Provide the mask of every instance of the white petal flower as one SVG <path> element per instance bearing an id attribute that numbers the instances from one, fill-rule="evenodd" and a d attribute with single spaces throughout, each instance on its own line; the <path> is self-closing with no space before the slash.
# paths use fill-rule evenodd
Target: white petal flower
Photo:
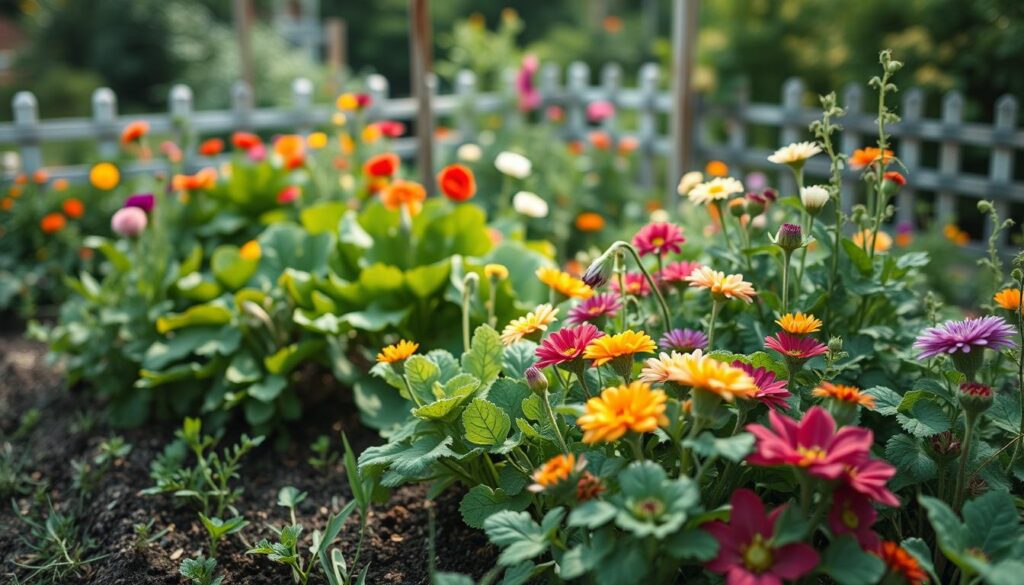
<path id="1" fill-rule="evenodd" d="M 822 150 L 818 144 L 814 142 L 807 141 L 794 143 L 776 150 L 768 159 L 771 163 L 792 165 L 795 164 L 801 164 L 806 160 L 822 152 Z"/>
<path id="2" fill-rule="evenodd" d="M 524 156 L 517 153 L 506 151 L 499 153 L 495 160 L 495 166 L 499 171 L 508 176 L 519 179 L 525 179 L 532 173 L 532 164 L 530 160 Z"/>
<path id="3" fill-rule="evenodd" d="M 813 214 L 819 211 L 828 203 L 830 196 L 828 189 L 820 184 L 801 188 L 800 193 L 800 198 L 803 205 L 807 211 Z"/>
<path id="4" fill-rule="evenodd" d="M 543 218 L 547 216 L 549 209 L 546 201 L 534 193 L 527 191 L 520 191 L 513 196 L 513 208 L 519 213 L 525 216 L 533 218 Z"/>
<path id="5" fill-rule="evenodd" d="M 686 195 L 695 187 L 703 181 L 703 176 L 701 172 L 697 171 L 692 171 L 683 175 L 677 187 L 677 192 L 681 195 Z"/>
<path id="6" fill-rule="evenodd" d="M 456 154 L 458 159 L 464 162 L 478 162 L 482 156 L 482 149 L 477 144 L 471 143 L 467 143 L 462 145 L 457 149 Z"/>
<path id="7" fill-rule="evenodd" d="M 697 185 L 690 190 L 687 195 L 691 202 L 697 204 L 707 204 L 711 202 L 727 199 L 734 194 L 741 193 L 744 191 L 743 183 L 731 177 L 720 177 Z"/>

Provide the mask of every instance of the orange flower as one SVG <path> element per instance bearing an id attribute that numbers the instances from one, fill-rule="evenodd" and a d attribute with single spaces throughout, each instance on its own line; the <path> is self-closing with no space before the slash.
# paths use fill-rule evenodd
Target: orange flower
<path id="1" fill-rule="evenodd" d="M 600 214 L 593 212 L 585 212 L 577 216 L 575 224 L 577 229 L 582 232 L 595 232 L 604 229 L 605 225 L 605 220 Z"/>
<path id="2" fill-rule="evenodd" d="M 606 132 L 600 131 L 594 131 L 589 133 L 588 138 L 592 145 L 599 150 L 606 150 L 610 148 L 611 142 L 611 138 Z"/>
<path id="3" fill-rule="evenodd" d="M 674 352 L 670 355 L 664 353 L 657 359 L 648 359 L 644 373 L 645 379 L 670 381 L 697 389 L 703 390 L 728 402 L 732 402 L 736 398 L 751 399 L 758 393 L 758 387 L 752 377 L 744 370 L 712 358 L 699 349 L 687 354 L 681 354 Z"/>
<path id="4" fill-rule="evenodd" d="M 371 144 L 380 139 L 383 133 L 381 127 L 376 124 L 370 124 L 363 128 L 361 135 L 362 141 L 366 144 Z"/>
<path id="5" fill-rule="evenodd" d="M 864 393 L 858 388 L 853 386 L 834 384 L 827 382 L 823 382 L 813 390 L 812 395 L 816 397 L 833 399 L 837 401 L 863 406 L 870 409 L 874 409 L 875 405 L 875 401 L 872 396 Z"/>
<path id="6" fill-rule="evenodd" d="M 394 211 L 399 210 L 402 206 L 406 207 L 410 215 L 414 216 L 418 214 L 422 207 L 422 202 L 426 197 L 426 193 L 425 189 L 421 184 L 411 181 L 397 180 L 390 185 L 381 192 L 381 200 L 388 209 Z"/>
<path id="7" fill-rule="evenodd" d="M 995 294 L 994 300 L 1001 308 L 1011 311 L 1015 311 L 1021 308 L 1021 290 L 1013 288 L 1006 288 Z"/>
<path id="8" fill-rule="evenodd" d="M 849 159 L 849 164 L 851 169 L 856 170 L 864 168 L 883 160 L 881 150 L 875 147 L 867 147 L 862 149 L 858 149 L 853 152 Z M 893 151 L 886 149 L 884 157 L 884 164 L 888 164 L 893 156 Z"/>
<path id="9" fill-rule="evenodd" d="M 52 183 L 52 187 L 54 191 L 61 192 L 67 190 L 69 186 L 69 181 L 64 178 L 58 178 Z"/>
<path id="10" fill-rule="evenodd" d="M 608 15 L 603 20 L 603 27 L 606 32 L 610 34 L 616 34 L 622 31 L 623 25 L 622 18 L 614 15 Z"/>
<path id="11" fill-rule="evenodd" d="M 69 198 L 62 203 L 62 208 L 65 215 L 72 219 L 78 219 L 83 215 L 85 210 L 83 202 L 76 198 Z"/>
<path id="12" fill-rule="evenodd" d="M 133 121 L 126 125 L 121 134 L 121 142 L 124 144 L 136 143 L 148 134 L 150 127 L 147 121 L 141 120 Z"/>
<path id="13" fill-rule="evenodd" d="M 20 198 L 23 193 L 23 189 L 20 185 L 16 185 L 9 188 L 8 194 L 10 197 L 15 199 Z"/>
<path id="14" fill-rule="evenodd" d="M 713 160 L 708 162 L 705 168 L 705 174 L 714 177 L 724 177 L 728 176 L 729 170 L 728 166 L 723 161 Z"/>
<path id="15" fill-rule="evenodd" d="M 876 554 L 883 560 L 890 574 L 901 576 L 906 585 L 923 585 L 928 582 L 928 575 L 921 567 L 917 559 L 897 543 L 892 541 L 883 541 Z"/>
<path id="16" fill-rule="evenodd" d="M 395 153 L 383 153 L 370 158 L 364 163 L 363 168 L 364 173 L 372 177 L 392 177 L 397 171 L 400 164 L 400 158 Z"/>
<path id="17" fill-rule="evenodd" d="M 577 424 L 584 430 L 583 443 L 609 442 L 616 441 L 630 431 L 638 433 L 654 432 L 659 426 L 666 426 L 669 422 L 665 414 L 667 395 L 661 390 L 652 390 L 650 386 L 642 381 L 604 389 L 599 397 L 592 398 L 587 401 L 585 414 L 577 419 Z"/>
<path id="18" fill-rule="evenodd" d="M 48 172 L 44 169 L 37 169 L 33 174 L 32 178 L 34 183 L 41 185 L 47 182 L 49 178 Z"/>
<path id="19" fill-rule="evenodd" d="M 274 151 L 282 160 L 286 168 L 291 169 L 298 168 L 304 164 L 305 154 L 305 140 L 302 136 L 295 134 L 280 136 L 274 144 Z"/>
<path id="20" fill-rule="evenodd" d="M 944 236 L 949 240 L 961 246 L 967 245 L 970 241 L 970 237 L 968 233 L 962 230 L 954 224 L 947 224 L 943 229 Z"/>
<path id="21" fill-rule="evenodd" d="M 402 362 L 415 353 L 419 347 L 418 343 L 405 340 L 398 341 L 398 343 L 384 347 L 376 357 L 377 362 L 382 363 L 391 363 Z"/>
<path id="22" fill-rule="evenodd" d="M 656 347 L 655 343 L 645 332 L 635 332 L 630 329 L 618 334 L 602 336 L 591 341 L 586 348 L 583 357 L 593 361 L 593 366 L 600 366 L 618 358 L 629 358 L 638 353 L 650 353 L 655 351 Z"/>
<path id="23" fill-rule="evenodd" d="M 581 280 L 574 277 L 567 273 L 552 267 L 541 267 L 536 270 L 535 274 L 542 283 L 560 294 L 570 298 L 587 299 L 593 295 L 593 289 Z"/>
<path id="24" fill-rule="evenodd" d="M 874 242 L 874 248 L 875 252 L 886 252 L 892 247 L 893 239 L 886 233 L 880 230 Z M 868 243 L 872 237 L 872 230 L 865 229 L 853 235 L 852 240 L 858 247 L 866 250 Z"/>
<path id="25" fill-rule="evenodd" d="M 56 212 L 45 215 L 40 222 L 40 229 L 47 234 L 52 234 L 61 231 L 66 225 L 66 218 L 61 214 Z"/>
<path id="26" fill-rule="evenodd" d="M 543 491 L 546 488 L 552 487 L 566 480 L 577 468 L 576 458 L 574 454 L 559 454 L 544 463 L 542 467 L 536 470 L 531 476 L 535 483 L 529 487 L 530 491 L 537 492 Z"/>
<path id="27" fill-rule="evenodd" d="M 193 191 L 203 189 L 209 189 L 215 186 L 217 177 L 216 170 L 210 167 L 201 170 L 194 175 L 185 175 L 183 174 L 175 175 L 172 180 L 172 189 L 179 191 Z"/>
<path id="28" fill-rule="evenodd" d="M 120 173 L 117 167 L 111 163 L 107 162 L 102 162 L 93 166 L 90 171 L 89 178 L 91 185 L 98 189 L 108 191 L 113 189 L 119 184 L 120 178 Z"/>
<path id="29" fill-rule="evenodd" d="M 20 185 L 25 185 L 28 183 L 29 179 L 26 174 L 22 173 L 23 174 L 18 174 L 15 178 L 15 184 Z"/>
<path id="30" fill-rule="evenodd" d="M 261 138 L 257 134 L 246 132 L 235 132 L 232 136 L 231 140 L 234 147 L 241 150 L 248 150 L 253 148 L 262 144 Z"/>
<path id="31" fill-rule="evenodd" d="M 568 143 L 567 147 L 570 153 L 575 156 L 582 154 L 583 150 L 583 146 L 582 142 L 574 140 Z"/>
<path id="32" fill-rule="evenodd" d="M 9 197 L 7 197 L 0 200 L 0 208 L 4 211 L 10 211 L 13 207 L 15 200 Z"/>
<path id="33" fill-rule="evenodd" d="M 783 330 L 791 334 L 798 335 L 805 335 L 816 332 L 821 328 L 822 322 L 811 314 L 805 314 L 801 312 L 794 313 L 788 313 L 779 318 L 776 322 Z"/>
<path id="34" fill-rule="evenodd" d="M 639 146 L 639 141 L 636 137 L 630 136 L 624 136 L 619 140 L 618 147 L 618 151 L 620 155 L 627 155 L 635 151 Z"/>
<path id="35" fill-rule="evenodd" d="M 743 280 L 743 276 L 739 274 L 726 275 L 722 272 L 715 271 L 706 266 L 701 266 L 693 271 L 686 279 L 692 287 L 709 289 L 714 299 L 718 301 L 725 301 L 731 299 L 739 299 L 751 304 L 756 293 L 751 283 Z"/>
<path id="36" fill-rule="evenodd" d="M 441 190 L 449 199 L 459 202 L 465 201 L 473 197 L 476 192 L 476 183 L 474 173 L 467 167 L 460 164 L 452 164 L 443 168 L 437 176 L 438 183 Z"/>
<path id="37" fill-rule="evenodd" d="M 215 156 L 223 152 L 225 146 L 223 140 L 219 138 L 212 138 L 204 141 L 199 145 L 198 150 L 199 154 L 206 156 Z"/>
<path id="38" fill-rule="evenodd" d="M 244 259 L 250 261 L 257 261 L 261 258 L 262 250 L 258 241 L 254 240 L 250 240 L 243 245 L 240 249 L 240 256 Z"/>

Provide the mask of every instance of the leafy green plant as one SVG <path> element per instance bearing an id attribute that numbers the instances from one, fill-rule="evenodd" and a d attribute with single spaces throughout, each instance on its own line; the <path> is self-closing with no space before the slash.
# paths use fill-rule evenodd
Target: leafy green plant
<path id="1" fill-rule="evenodd" d="M 182 576 L 190 580 L 193 585 L 222 585 L 225 576 L 216 576 L 216 570 L 217 562 L 215 558 L 208 558 L 200 556 L 196 559 L 185 559 L 180 566 L 179 571 Z"/>
<path id="2" fill-rule="evenodd" d="M 125 457 L 131 452 L 132 446 L 124 441 L 122 437 L 116 435 L 101 442 L 91 460 L 75 460 L 71 462 L 73 475 L 72 483 L 81 498 L 90 496 L 94 494 L 103 478 L 109 471 L 116 461 Z"/>
<path id="3" fill-rule="evenodd" d="M 241 515 L 226 519 L 222 519 L 217 517 L 208 518 L 204 513 L 199 513 L 200 521 L 207 533 L 209 545 L 209 553 L 211 557 L 215 557 L 219 543 L 227 536 L 236 533 L 240 531 L 249 524 Z"/>
<path id="4" fill-rule="evenodd" d="M 8 498 L 13 496 L 25 494 L 30 492 L 34 483 L 25 469 L 25 463 L 21 453 L 17 452 L 11 443 L 5 442 L 0 446 L 0 497 Z"/>
<path id="5" fill-rule="evenodd" d="M 15 566 L 25 571 L 24 579 L 28 582 L 37 582 L 57 584 L 63 583 L 72 578 L 84 578 L 88 573 L 92 564 L 106 558 L 109 554 L 96 554 L 97 544 L 82 528 L 77 518 L 73 514 L 55 509 L 52 504 L 47 503 L 47 509 L 24 513 L 14 504 L 14 513 L 28 529 L 19 536 L 27 551 L 25 557 L 14 561 Z"/>
<path id="6" fill-rule="evenodd" d="M 140 552 L 146 549 L 153 543 L 159 540 L 169 532 L 171 528 L 164 528 L 155 532 L 153 530 L 156 519 L 152 518 L 146 522 L 141 522 L 137 523 L 132 526 L 133 536 L 133 546 L 136 551 Z"/>
<path id="7" fill-rule="evenodd" d="M 332 467 L 339 457 L 339 455 L 332 447 L 330 439 L 327 435 L 320 435 L 309 447 L 314 454 L 308 459 L 308 463 L 315 469 L 319 471 L 324 471 Z"/>

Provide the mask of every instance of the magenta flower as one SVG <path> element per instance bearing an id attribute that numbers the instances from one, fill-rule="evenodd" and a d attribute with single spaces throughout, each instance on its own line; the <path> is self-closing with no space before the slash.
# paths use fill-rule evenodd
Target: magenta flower
<path id="1" fill-rule="evenodd" d="M 834 535 L 851 534 L 865 551 L 875 550 L 879 542 L 878 535 L 871 529 L 877 518 L 877 512 L 872 505 L 870 500 L 863 495 L 844 486 L 835 491 L 832 506 L 829 512 L 827 521 L 829 528 Z"/>
<path id="2" fill-rule="evenodd" d="M 155 208 L 155 197 L 153 193 L 139 193 L 127 197 L 122 207 L 135 207 L 141 209 L 148 214 Z"/>
<path id="3" fill-rule="evenodd" d="M 524 57 L 519 71 L 516 78 L 516 86 L 519 97 L 519 108 L 524 111 L 531 111 L 540 106 L 541 100 L 541 96 L 539 91 L 534 84 L 534 77 L 539 68 L 539 63 L 538 58 L 531 54 Z"/>
<path id="4" fill-rule="evenodd" d="M 810 337 L 805 337 L 794 335 L 784 332 L 779 332 L 773 337 L 765 337 L 765 346 L 778 352 L 784 357 L 788 359 L 802 361 L 827 353 L 827 347 L 820 342 Z"/>
<path id="5" fill-rule="evenodd" d="M 604 100 L 598 100 L 587 105 L 586 112 L 587 119 L 592 123 L 600 123 L 614 114 L 615 110 L 614 106 L 611 102 Z"/>
<path id="6" fill-rule="evenodd" d="M 898 498 L 887 488 L 887 483 L 896 473 L 895 467 L 884 461 L 870 458 L 866 453 L 857 462 L 846 468 L 844 480 L 850 488 L 873 501 L 892 507 L 900 506 Z"/>
<path id="7" fill-rule="evenodd" d="M 949 321 L 937 327 L 928 328 L 917 339 L 913 347 L 920 350 L 919 358 L 929 358 L 941 354 L 969 353 L 974 349 L 982 350 L 986 348 L 997 350 L 1016 346 L 1013 340 L 1014 330 L 1002 317 L 988 316 L 980 318 L 957 321 Z"/>
<path id="8" fill-rule="evenodd" d="M 645 276 L 638 272 L 631 272 L 624 275 L 623 284 L 626 294 L 640 297 L 644 297 L 650 294 L 651 290 L 648 282 Z M 612 290 L 619 294 L 619 284 L 618 279 L 612 279 L 611 284 Z"/>
<path id="9" fill-rule="evenodd" d="M 665 333 L 658 342 L 660 348 L 667 351 L 677 351 L 683 353 L 689 353 L 697 349 L 703 350 L 707 348 L 708 339 L 706 334 L 702 332 L 690 329 L 674 329 Z"/>
<path id="10" fill-rule="evenodd" d="M 613 317 L 621 307 L 617 295 L 610 293 L 599 293 L 585 300 L 570 310 L 567 319 L 567 323 L 576 325 L 592 321 L 606 317 Z"/>
<path id="11" fill-rule="evenodd" d="M 801 468 L 811 475 L 827 479 L 836 479 L 846 473 L 847 469 L 865 460 L 873 441 L 873 435 L 870 430 L 859 427 L 845 427 L 836 432 L 835 422 L 830 414 L 820 406 L 813 406 L 798 422 L 773 410 L 769 412 L 770 429 L 758 424 L 747 425 L 746 429 L 757 438 L 757 450 L 747 458 L 752 465 L 771 466 L 793 466 Z"/>
<path id="12" fill-rule="evenodd" d="M 683 261 L 666 264 L 658 274 L 658 280 L 663 283 L 676 284 L 686 287 L 690 284 L 685 280 L 693 271 L 701 266 L 699 262 Z"/>
<path id="13" fill-rule="evenodd" d="M 762 367 L 756 368 L 737 359 L 731 365 L 746 372 L 753 378 L 758 390 L 753 398 L 773 409 L 779 408 L 788 409 L 788 405 L 785 399 L 792 395 L 787 388 L 787 381 L 777 379 L 774 373 Z"/>
<path id="14" fill-rule="evenodd" d="M 632 242 L 638 253 L 642 256 L 653 254 L 663 256 L 669 252 L 681 253 L 680 245 L 686 241 L 681 229 L 674 224 L 666 222 L 650 223 L 640 229 L 633 238 Z"/>
<path id="15" fill-rule="evenodd" d="M 536 367 L 541 368 L 573 362 L 580 359 L 586 347 L 590 342 L 605 334 L 589 323 L 584 323 L 577 327 L 567 327 L 552 333 L 545 338 L 537 348 L 535 354 L 537 358 Z"/>
<path id="16" fill-rule="evenodd" d="M 778 507 L 768 516 L 763 504 L 753 490 L 739 489 L 732 494 L 730 522 L 714 521 L 702 526 L 720 543 L 717 557 L 705 565 L 708 570 L 725 576 L 726 585 L 781 585 L 783 581 L 795 580 L 812 571 L 818 564 L 818 553 L 810 545 L 803 543 L 793 543 L 777 547 L 772 544 L 777 519 L 785 507 Z"/>

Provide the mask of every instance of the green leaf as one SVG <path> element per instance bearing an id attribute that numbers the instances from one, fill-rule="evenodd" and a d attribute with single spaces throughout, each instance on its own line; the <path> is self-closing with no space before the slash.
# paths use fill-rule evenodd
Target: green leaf
<path id="1" fill-rule="evenodd" d="M 930 522 L 935 532 L 939 547 L 948 558 L 963 569 L 964 566 L 962 556 L 966 547 L 966 528 L 957 517 L 955 513 L 945 502 L 929 496 L 921 495 L 919 499 L 920 504 L 926 511 Z"/>
<path id="2" fill-rule="evenodd" d="M 462 419 L 466 440 L 476 445 L 491 446 L 497 445 L 503 442 L 507 436 L 510 429 L 511 423 L 509 416 L 496 405 L 486 400 L 476 397 L 466 408 L 463 412 Z"/>
<path id="3" fill-rule="evenodd" d="M 869 276 L 873 271 L 872 262 L 866 251 L 851 240 L 845 238 L 841 240 L 841 245 L 854 266 L 859 270 L 862 275 Z"/>
<path id="4" fill-rule="evenodd" d="M 778 517 L 775 526 L 775 531 L 772 540 L 773 546 L 782 546 L 801 541 L 808 532 L 809 522 L 799 510 L 793 506 L 786 506 Z"/>
<path id="5" fill-rule="evenodd" d="M 494 490 L 485 485 L 477 485 L 468 491 L 461 501 L 460 510 L 463 519 L 468 526 L 475 528 L 482 529 L 487 518 L 501 511 L 521 511 L 526 509 L 530 502 L 530 494 L 525 492 L 515 496 L 509 496 L 503 489 Z"/>
<path id="6" fill-rule="evenodd" d="M 263 403 L 272 403 L 283 391 L 287 386 L 287 379 L 281 376 L 271 375 L 248 387 L 247 392 L 248 395 Z"/>
<path id="7" fill-rule="evenodd" d="M 951 426 L 950 416 L 934 398 L 920 398 L 910 407 L 909 414 L 897 414 L 897 419 L 901 426 L 909 433 L 918 437 L 928 437 L 949 430 Z"/>
<path id="8" fill-rule="evenodd" d="M 873 397 L 875 400 L 876 405 L 874 410 L 884 416 L 892 416 L 896 415 L 899 406 L 903 398 L 900 394 L 889 388 L 884 386 L 876 386 L 866 390 L 865 393 Z"/>
<path id="9" fill-rule="evenodd" d="M 503 370 L 506 376 L 513 376 L 517 378 L 524 378 L 526 370 L 536 362 L 535 352 L 537 348 L 537 344 L 528 340 L 522 340 L 511 345 L 505 348 L 503 354 Z"/>
<path id="10" fill-rule="evenodd" d="M 702 530 L 690 530 L 677 533 L 667 538 L 664 542 L 664 546 L 667 553 L 675 558 L 683 560 L 690 560 L 703 563 L 714 559 L 718 553 L 719 543 L 711 534 Z"/>
<path id="11" fill-rule="evenodd" d="M 998 490 L 989 492 L 965 504 L 962 512 L 966 527 L 969 547 L 981 549 L 991 560 L 999 559 L 1004 551 L 1012 546 L 1021 533 L 1020 520 L 1012 497 L 1005 491 Z"/>
<path id="12" fill-rule="evenodd" d="M 525 512 L 514 512 L 505 510 L 497 513 L 489 517 L 484 523 L 484 529 L 490 541 L 503 549 L 498 561 L 500 565 L 511 566 L 532 559 L 546 552 L 548 548 L 547 533 Z"/>
<path id="13" fill-rule="evenodd" d="M 127 255 L 117 249 L 116 245 L 106 238 L 98 236 L 88 236 L 82 239 L 82 246 L 88 248 L 99 250 L 113 266 L 117 272 L 123 273 L 128 271 L 131 267 L 131 263 Z"/>
<path id="14" fill-rule="evenodd" d="M 412 391 L 419 398 L 419 402 L 426 404 L 434 401 L 433 386 L 440 378 L 440 370 L 436 364 L 425 356 L 416 354 L 405 360 L 404 365 L 405 377 Z M 403 391 L 403 396 L 407 393 Z"/>
<path id="15" fill-rule="evenodd" d="M 484 387 L 489 387 L 501 372 L 503 359 L 503 348 L 499 334 L 490 325 L 481 325 L 475 330 L 469 351 L 464 353 L 461 360 L 464 371 L 473 375 L 480 379 Z"/>
<path id="16" fill-rule="evenodd" d="M 215 278 L 229 291 L 233 291 L 243 287 L 256 272 L 259 265 L 259 259 L 250 260 L 242 257 L 240 250 L 236 245 L 222 245 L 215 249 L 210 260 L 210 268 Z"/>
<path id="17" fill-rule="evenodd" d="M 263 377 L 263 372 L 258 365 L 256 359 L 248 352 L 243 352 L 236 355 L 225 372 L 225 379 L 233 384 L 243 384 L 255 382 Z"/>
<path id="18" fill-rule="evenodd" d="M 500 408 L 513 420 L 524 418 L 523 401 L 533 395 L 528 386 L 522 381 L 509 378 L 498 378 L 487 392 L 486 398 Z"/>
<path id="19" fill-rule="evenodd" d="M 310 206 L 302 210 L 300 214 L 300 220 L 303 226 L 310 234 L 333 233 L 337 230 L 342 217 L 348 211 L 348 207 L 344 202 L 334 201 L 328 201 Z"/>
<path id="20" fill-rule="evenodd" d="M 205 325 L 226 325 L 232 321 L 232 312 L 227 308 L 221 305 L 211 304 L 204 304 L 191 307 L 182 313 L 165 315 L 157 319 L 157 331 L 162 334 L 181 328 Z"/>
<path id="21" fill-rule="evenodd" d="M 271 374 L 287 375 L 310 357 L 322 354 L 327 344 L 323 339 L 308 339 L 301 342 L 291 344 L 282 348 L 272 355 L 268 356 L 264 359 L 264 365 Z"/>
<path id="22" fill-rule="evenodd" d="M 840 585 L 872 585 L 878 582 L 886 571 L 885 563 L 878 556 L 864 552 L 855 539 L 847 534 L 835 539 L 822 556 L 819 570 L 832 578 Z"/>
<path id="23" fill-rule="evenodd" d="M 446 283 L 451 269 L 451 259 L 445 259 L 439 262 L 410 269 L 405 272 L 405 283 L 416 297 L 422 299 L 427 299 L 438 293 Z"/>
<path id="24" fill-rule="evenodd" d="M 278 493 L 277 505 L 281 507 L 294 508 L 301 502 L 306 499 L 308 494 L 305 492 L 301 492 L 293 486 L 285 486 L 280 489 Z"/>
<path id="25" fill-rule="evenodd" d="M 614 519 L 619 510 L 612 504 L 608 502 L 600 500 L 589 500 L 574 509 L 569 515 L 568 522 L 569 526 L 578 527 L 585 527 L 592 530 L 600 527 Z"/>
<path id="26" fill-rule="evenodd" d="M 912 481 L 921 482 L 927 481 L 935 477 L 937 470 L 935 462 L 926 454 L 921 445 L 919 439 L 903 434 L 896 434 L 887 441 L 885 451 L 886 457 L 897 469 L 900 473 L 909 475 Z"/>
<path id="27" fill-rule="evenodd" d="M 710 432 L 704 431 L 697 438 L 692 440 L 688 439 L 683 442 L 684 446 L 691 448 L 699 455 L 706 457 L 716 455 L 736 463 L 741 461 L 752 452 L 756 438 L 751 433 L 740 433 L 734 436 L 721 438 L 715 436 Z"/>

